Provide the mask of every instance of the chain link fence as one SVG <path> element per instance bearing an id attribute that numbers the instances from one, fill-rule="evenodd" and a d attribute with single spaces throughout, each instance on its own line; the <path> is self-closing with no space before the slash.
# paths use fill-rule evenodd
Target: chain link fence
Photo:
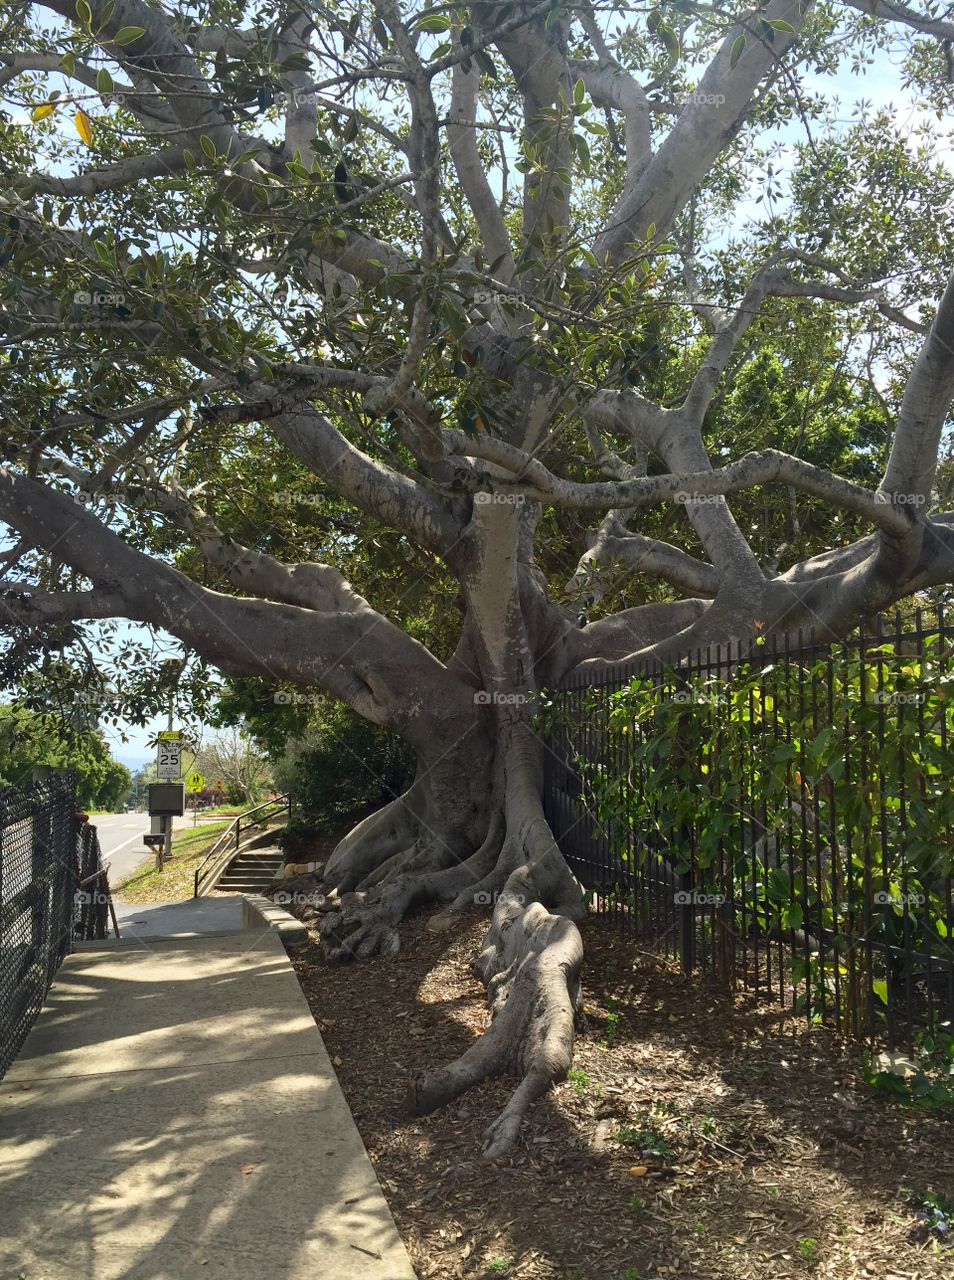
<path id="1" fill-rule="evenodd" d="M 77 818 L 73 777 L 66 774 L 35 782 L 23 788 L 0 787 L 0 1079 L 4 1075 L 18 1053 L 39 1012 L 58 967 L 71 948 L 73 940 L 105 938 L 108 925 L 108 891 L 95 828 Z"/>

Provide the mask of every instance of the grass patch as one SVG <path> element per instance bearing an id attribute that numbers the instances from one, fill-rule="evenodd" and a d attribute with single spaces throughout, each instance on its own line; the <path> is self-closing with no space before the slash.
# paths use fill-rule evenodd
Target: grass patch
<path id="1" fill-rule="evenodd" d="M 194 872 L 212 846 L 229 824 L 224 820 L 216 823 L 207 823 L 192 829 L 177 830 L 173 835 L 172 854 L 161 872 L 157 872 L 153 864 L 139 870 L 114 888 L 115 896 L 125 902 L 142 904 L 185 900 L 194 894 Z"/>

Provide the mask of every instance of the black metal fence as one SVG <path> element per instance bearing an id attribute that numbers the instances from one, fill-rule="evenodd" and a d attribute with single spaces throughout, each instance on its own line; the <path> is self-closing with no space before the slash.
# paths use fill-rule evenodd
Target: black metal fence
<path id="1" fill-rule="evenodd" d="M 670 669 L 655 663 L 631 663 L 591 679 L 571 678 L 541 717 L 547 741 L 545 791 L 547 815 L 567 860 L 600 909 L 645 945 L 730 985 L 741 983 L 852 1034 L 912 1041 L 919 1031 L 954 1030 L 954 751 L 954 628 L 939 607 L 873 623 L 836 645 L 816 644 L 808 633 L 694 653 Z"/>
<path id="2" fill-rule="evenodd" d="M 0 788 L 0 1078 L 9 1069 L 40 1010 L 57 969 L 71 947 L 72 938 L 105 938 L 108 915 L 108 896 L 95 828 L 78 822 L 72 778 L 60 774 L 22 789 Z"/>

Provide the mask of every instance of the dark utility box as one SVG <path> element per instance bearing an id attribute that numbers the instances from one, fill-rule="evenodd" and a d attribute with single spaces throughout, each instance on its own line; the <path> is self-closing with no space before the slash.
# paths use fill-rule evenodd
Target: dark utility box
<path id="1" fill-rule="evenodd" d="M 151 783 L 148 787 L 148 811 L 151 816 L 182 816 L 184 812 L 184 783 Z"/>

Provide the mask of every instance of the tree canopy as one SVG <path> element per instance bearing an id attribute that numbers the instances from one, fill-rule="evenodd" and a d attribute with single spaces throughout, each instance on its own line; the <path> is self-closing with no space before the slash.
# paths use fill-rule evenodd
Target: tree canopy
<path id="1" fill-rule="evenodd" d="M 346 959 L 397 946 L 396 926 L 413 904 L 438 898 L 456 909 L 499 892 L 480 964 L 498 1017 L 474 1054 L 415 1083 L 417 1106 L 435 1106 L 489 1073 L 516 1067 L 525 1080 L 487 1135 L 491 1155 L 507 1149 L 531 1100 L 567 1067 L 579 1002 L 581 896 L 541 813 L 533 696 L 570 673 L 638 655 L 675 663 L 686 650 L 794 629 L 837 638 L 859 617 L 954 579 L 949 418 L 954 386 L 954 179 L 932 120 L 949 111 L 954 24 L 944 6 L 861 0 L 621 4 L 535 0 L 450 6 L 380 0 L 260 6 L 239 0 L 24 0 L 8 7 L 0 38 L 0 80 L 6 112 L 0 144 L 0 306 L 6 330 L 0 372 L 7 432 L 0 478 L 7 675 L 35 691 L 83 672 L 138 715 L 163 705 L 169 686 L 131 621 L 178 640 L 188 660 L 177 680 L 202 705 L 211 669 L 273 717 L 276 690 L 319 689 L 404 739 L 418 762 L 411 786 L 342 841 L 323 870 L 323 936 L 330 956 Z M 895 82 L 899 104 L 838 102 L 845 82 Z"/>
<path id="2" fill-rule="evenodd" d="M 131 786 L 131 774 L 126 766 L 112 758 L 105 738 L 93 723 L 80 726 L 67 726 L 57 716 L 43 716 L 26 708 L 13 705 L 0 705 L 0 785 L 21 787 L 30 781 L 34 766 L 48 766 L 58 770 L 71 770 L 75 773 L 77 802 L 82 809 L 113 810 L 123 801 Z"/>

